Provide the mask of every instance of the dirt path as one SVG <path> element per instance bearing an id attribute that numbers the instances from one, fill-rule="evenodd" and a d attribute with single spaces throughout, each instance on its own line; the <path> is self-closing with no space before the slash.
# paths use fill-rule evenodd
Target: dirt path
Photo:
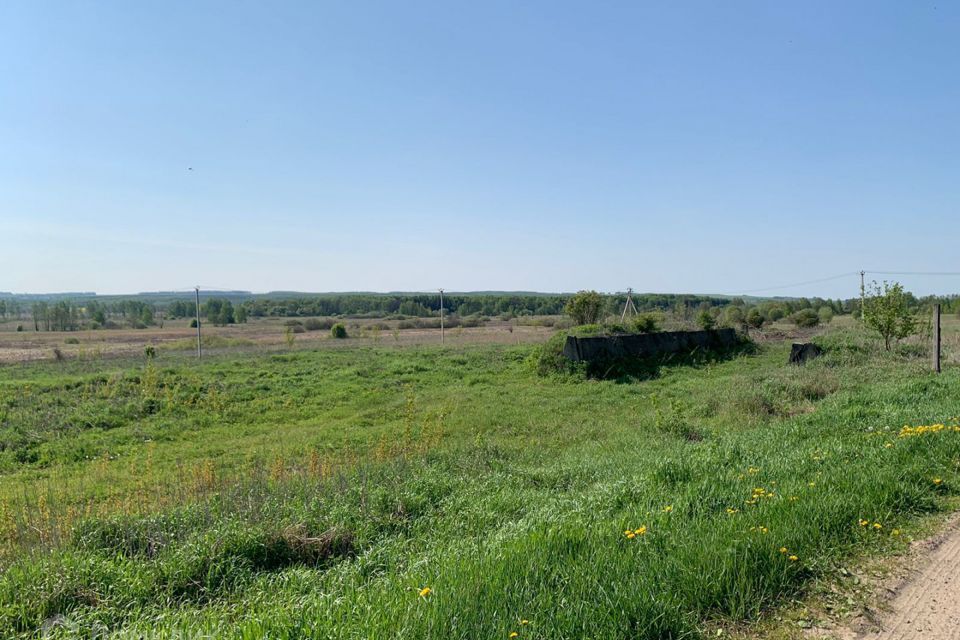
<path id="1" fill-rule="evenodd" d="M 951 525 L 944 534 L 932 540 L 924 542 L 917 551 L 926 558 L 893 590 L 894 594 L 887 604 L 887 611 L 879 616 L 878 627 L 862 630 L 854 638 L 868 640 L 960 640 L 960 518 L 954 518 Z"/>

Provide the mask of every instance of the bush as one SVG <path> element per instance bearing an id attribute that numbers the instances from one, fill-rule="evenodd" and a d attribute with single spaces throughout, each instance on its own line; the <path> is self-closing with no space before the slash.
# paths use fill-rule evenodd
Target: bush
<path id="1" fill-rule="evenodd" d="M 331 328 L 331 337 L 337 339 L 344 339 L 348 337 L 346 328 L 343 323 L 335 323 Z"/>
<path id="2" fill-rule="evenodd" d="M 198 324 L 196 319 L 194 318 L 195 319 L 191 319 L 189 326 L 191 328 L 197 328 Z"/>
<path id="3" fill-rule="evenodd" d="M 22 324 L 18 324 L 16 328 L 16 331 L 19 332 L 23 332 L 23 326 Z"/>
<path id="4" fill-rule="evenodd" d="M 820 322 L 820 318 L 816 312 L 812 309 L 803 309 L 791 315 L 791 320 L 796 326 L 805 328 L 817 326 Z"/>
<path id="5" fill-rule="evenodd" d="M 765 319 L 758 309 L 754 308 L 749 310 L 746 317 L 746 322 L 748 326 L 755 329 L 759 329 L 763 326 Z"/>
<path id="6" fill-rule="evenodd" d="M 662 318 L 659 314 L 653 313 L 645 313 L 637 316 L 630 324 L 630 328 L 637 333 L 650 333 L 659 331 Z"/>
<path id="7" fill-rule="evenodd" d="M 307 331 L 326 330 L 331 329 L 334 323 L 332 319 L 324 319 L 310 318 L 304 321 L 304 326 Z"/>
<path id="8" fill-rule="evenodd" d="M 156 357 L 157 353 L 155 346 L 151 345 L 147 345 L 144 350 L 145 357 L 148 359 L 152 359 Z"/>
<path id="9" fill-rule="evenodd" d="M 603 298 L 597 291 L 581 291 L 569 299 L 564 308 L 564 312 L 573 318 L 575 323 L 579 325 L 595 324 L 600 319 L 604 304 Z"/>
<path id="10" fill-rule="evenodd" d="M 64 340 L 65 345 L 66 344 L 75 345 L 80 343 L 79 339 L 75 337 L 69 337 Z"/>
<path id="11" fill-rule="evenodd" d="M 833 310 L 827 306 L 821 306 L 817 312 L 819 317 L 820 322 L 824 324 L 828 324 L 832 321 L 834 314 Z"/>

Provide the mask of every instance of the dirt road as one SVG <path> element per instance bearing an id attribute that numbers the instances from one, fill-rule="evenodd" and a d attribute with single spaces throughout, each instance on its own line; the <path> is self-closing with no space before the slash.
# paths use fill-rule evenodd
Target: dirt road
<path id="1" fill-rule="evenodd" d="M 865 640 L 960 640 L 960 519 L 954 518 L 952 524 L 944 534 L 923 544 L 919 554 L 923 559 L 914 571 L 900 583 L 888 605 L 888 611 L 879 617 L 879 628 L 864 630 L 854 637 Z"/>

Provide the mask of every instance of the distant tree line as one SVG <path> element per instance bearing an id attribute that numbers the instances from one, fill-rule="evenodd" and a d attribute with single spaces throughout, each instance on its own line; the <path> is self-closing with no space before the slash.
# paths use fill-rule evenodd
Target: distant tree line
<path id="1" fill-rule="evenodd" d="M 395 317 L 434 318 L 440 313 L 440 294 L 367 294 L 360 293 L 273 297 L 250 294 L 244 299 L 232 294 L 202 299 L 201 317 L 211 324 L 224 325 L 247 322 L 248 317 L 322 317 L 345 316 L 379 318 Z M 85 297 L 78 300 L 34 297 L 0 298 L 0 320 L 22 319 L 37 331 L 68 331 L 80 329 L 140 328 L 161 324 L 165 318 L 195 318 L 196 310 L 194 298 L 158 300 L 155 295 L 128 297 Z M 663 311 L 672 313 L 678 319 L 714 326 L 758 326 L 786 319 L 805 326 L 829 321 L 834 315 L 851 314 L 860 316 L 859 297 L 844 300 L 817 298 L 738 298 L 685 294 L 632 294 L 633 301 L 639 312 Z M 507 294 L 491 293 L 457 294 L 444 294 L 445 313 L 452 316 L 497 316 L 504 317 L 561 315 L 573 294 Z M 904 291 L 905 305 L 916 312 L 939 301 L 944 313 L 960 313 L 960 295 L 918 297 Z M 599 317 L 620 316 L 627 294 L 606 294 L 599 297 Z"/>

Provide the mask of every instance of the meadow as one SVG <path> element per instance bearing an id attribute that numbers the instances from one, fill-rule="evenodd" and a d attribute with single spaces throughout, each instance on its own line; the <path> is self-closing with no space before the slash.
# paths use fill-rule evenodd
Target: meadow
<path id="1" fill-rule="evenodd" d="M 538 374 L 536 344 L 395 345 L 367 340 L 330 348 L 224 353 L 197 362 L 177 353 L 8 364 L 0 369 L 0 631 L 14 637 L 458 638 L 697 638 L 716 629 L 761 620 L 858 556 L 901 551 L 920 518 L 948 507 L 960 484 L 960 374 L 954 365 L 935 376 L 917 344 L 888 352 L 856 326 L 834 328 L 816 338 L 826 355 L 802 367 L 786 366 L 789 343 L 771 340 L 732 356 L 662 365 L 650 379 L 592 380 L 576 374 Z"/>

